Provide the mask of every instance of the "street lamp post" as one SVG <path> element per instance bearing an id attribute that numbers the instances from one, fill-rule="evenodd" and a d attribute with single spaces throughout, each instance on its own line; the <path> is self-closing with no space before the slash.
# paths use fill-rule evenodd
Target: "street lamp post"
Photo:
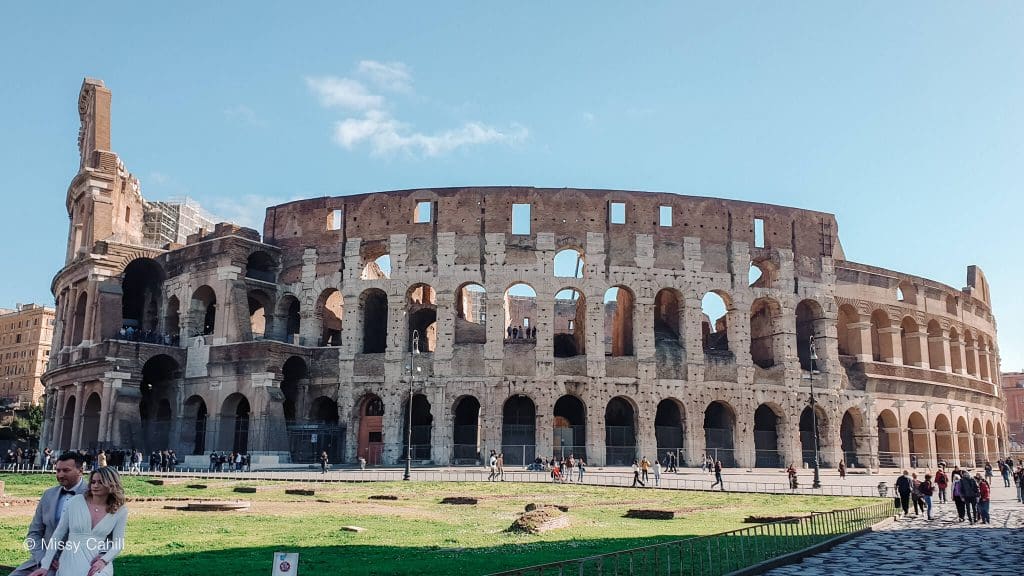
<path id="1" fill-rule="evenodd" d="M 812 488 L 816 489 L 821 487 L 820 478 L 819 451 L 819 435 L 816 414 L 816 401 L 814 393 L 813 378 L 815 370 L 815 364 L 818 359 L 814 343 L 815 337 L 813 333 L 810 338 L 809 348 L 810 370 L 809 378 L 810 384 L 810 393 L 809 402 L 812 412 L 813 439 L 814 441 L 814 474 Z"/>
<path id="2" fill-rule="evenodd" d="M 414 378 L 416 369 L 415 360 L 419 353 L 419 335 L 418 330 L 413 330 L 412 339 L 412 349 L 410 357 L 409 370 L 409 376 L 410 380 L 409 389 L 409 396 L 407 408 L 408 415 L 407 422 L 406 450 L 405 465 L 403 480 L 407 481 L 411 480 L 411 455 L 413 399 L 415 379 Z"/>

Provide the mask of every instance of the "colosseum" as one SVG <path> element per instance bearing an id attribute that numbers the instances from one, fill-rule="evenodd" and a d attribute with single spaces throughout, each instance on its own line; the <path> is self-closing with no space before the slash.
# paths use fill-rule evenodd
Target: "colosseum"
<path id="1" fill-rule="evenodd" d="M 476 463 L 491 450 L 503 451 L 509 465 L 570 452 L 594 465 L 614 465 L 673 452 L 688 464 L 708 453 L 735 467 L 773 467 L 812 462 L 868 468 L 993 460 L 1005 450 L 1006 430 L 999 380 L 996 328 L 985 274 L 971 265 L 964 289 L 845 259 L 833 214 L 750 202 L 633 191 L 502 187 L 427 188 L 301 200 L 267 208 L 262 232 L 222 223 L 177 242 L 155 246 L 142 234 L 145 205 L 139 185 L 110 147 L 111 92 L 99 80 L 86 79 L 79 98 L 81 168 L 67 190 L 66 206 L 70 222 L 66 262 L 52 282 L 58 312 L 46 385 L 46 416 L 42 444 L 58 448 L 173 448 L 200 464 L 211 451 L 248 451 L 255 465 L 308 461 L 325 449 L 334 462 L 402 463 L 408 435 L 414 462 L 452 465 Z"/>

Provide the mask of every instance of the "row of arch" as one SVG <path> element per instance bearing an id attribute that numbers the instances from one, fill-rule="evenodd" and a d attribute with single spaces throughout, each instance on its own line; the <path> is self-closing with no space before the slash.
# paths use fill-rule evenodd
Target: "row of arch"
<path id="1" fill-rule="evenodd" d="M 912 461 L 933 462 L 941 461 L 956 462 L 962 466 L 981 466 L 987 461 L 993 461 L 1005 452 L 1005 430 L 1002 424 L 987 420 L 983 424 L 981 419 L 976 417 L 969 422 L 967 417 L 959 416 L 956 420 L 956 429 L 952 428 L 950 418 L 945 414 L 936 415 L 930 428 L 924 415 L 916 411 L 909 414 L 903 427 L 893 410 L 884 410 L 877 416 L 878 448 L 881 465 L 900 466 L 899 454 L 907 453 Z"/>
<path id="2" fill-rule="evenodd" d="M 922 327 L 913 317 L 905 316 L 897 324 L 884 310 L 875 309 L 866 320 L 851 304 L 842 304 L 839 308 L 837 322 L 837 334 L 839 354 L 869 357 L 876 362 L 896 363 L 966 374 L 983 380 L 994 381 L 998 375 L 998 360 L 994 342 L 991 337 L 979 333 L 975 336 L 968 328 L 958 331 L 956 326 L 951 326 L 946 332 L 935 318 Z M 864 330 L 870 330 L 870 341 L 863 337 Z"/>

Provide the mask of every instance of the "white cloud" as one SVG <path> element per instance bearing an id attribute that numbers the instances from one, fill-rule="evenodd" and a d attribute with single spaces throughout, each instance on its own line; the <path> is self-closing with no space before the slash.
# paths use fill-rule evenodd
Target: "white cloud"
<path id="1" fill-rule="evenodd" d="M 384 63 L 371 60 L 363 60 L 358 63 L 358 72 L 368 77 L 377 86 L 382 89 L 397 92 L 411 92 L 412 86 L 412 78 L 407 66 L 400 62 L 392 62 Z"/>
<path id="2" fill-rule="evenodd" d="M 507 129 L 501 129 L 479 122 L 466 122 L 460 126 L 428 134 L 416 131 L 411 125 L 398 119 L 390 112 L 387 99 L 368 90 L 360 81 L 344 77 L 323 76 L 306 78 L 307 87 L 319 98 L 321 105 L 328 108 L 338 107 L 362 114 L 351 115 L 335 123 L 333 140 L 348 151 L 367 143 L 373 155 L 384 155 L 401 152 L 429 156 L 440 156 L 461 148 L 492 143 L 515 144 L 527 138 L 530 132 L 524 127 L 514 123 Z M 382 90 L 412 93 L 412 77 L 406 65 L 399 62 L 382 63 L 371 59 L 358 62 L 357 72 Z"/>
<path id="3" fill-rule="evenodd" d="M 457 128 L 446 130 L 433 134 L 426 134 L 414 131 L 407 125 L 396 120 L 385 113 L 378 111 L 370 111 L 361 118 L 349 118 L 336 124 L 334 136 L 336 142 L 347 149 L 351 149 L 364 142 L 368 142 L 373 153 L 379 155 L 385 155 L 396 152 L 420 153 L 426 156 L 440 156 L 460 148 L 476 145 L 495 143 L 517 143 L 528 137 L 528 131 L 525 127 L 514 125 L 505 131 L 477 122 L 469 122 Z"/>
<path id="4" fill-rule="evenodd" d="M 363 84 L 358 81 L 347 78 L 342 78 L 331 76 L 309 77 L 305 79 L 308 87 L 316 94 L 324 107 L 339 107 L 352 110 L 363 110 L 380 108 L 384 102 L 381 96 L 369 92 Z"/>

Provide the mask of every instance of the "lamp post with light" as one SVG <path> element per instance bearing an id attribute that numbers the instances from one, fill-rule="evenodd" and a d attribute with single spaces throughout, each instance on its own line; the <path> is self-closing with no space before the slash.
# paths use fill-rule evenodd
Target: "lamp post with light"
<path id="1" fill-rule="evenodd" d="M 415 360 L 419 353 L 419 335 L 418 330 L 413 330 L 412 337 L 412 348 L 409 365 L 409 396 L 407 409 L 408 413 L 407 426 L 405 468 L 403 477 L 403 481 L 407 481 L 411 480 L 411 456 L 413 399 L 415 380 L 415 372 L 417 368 L 415 365 Z"/>
<path id="2" fill-rule="evenodd" d="M 816 402 L 813 383 L 813 376 L 815 372 L 815 364 L 818 359 L 814 342 L 816 336 L 812 333 L 810 337 L 809 348 L 810 372 L 809 370 L 810 393 L 809 402 L 812 412 L 813 439 L 814 441 L 814 474 L 812 488 L 816 489 L 821 487 L 820 478 L 819 451 L 819 434 L 816 413 Z"/>

